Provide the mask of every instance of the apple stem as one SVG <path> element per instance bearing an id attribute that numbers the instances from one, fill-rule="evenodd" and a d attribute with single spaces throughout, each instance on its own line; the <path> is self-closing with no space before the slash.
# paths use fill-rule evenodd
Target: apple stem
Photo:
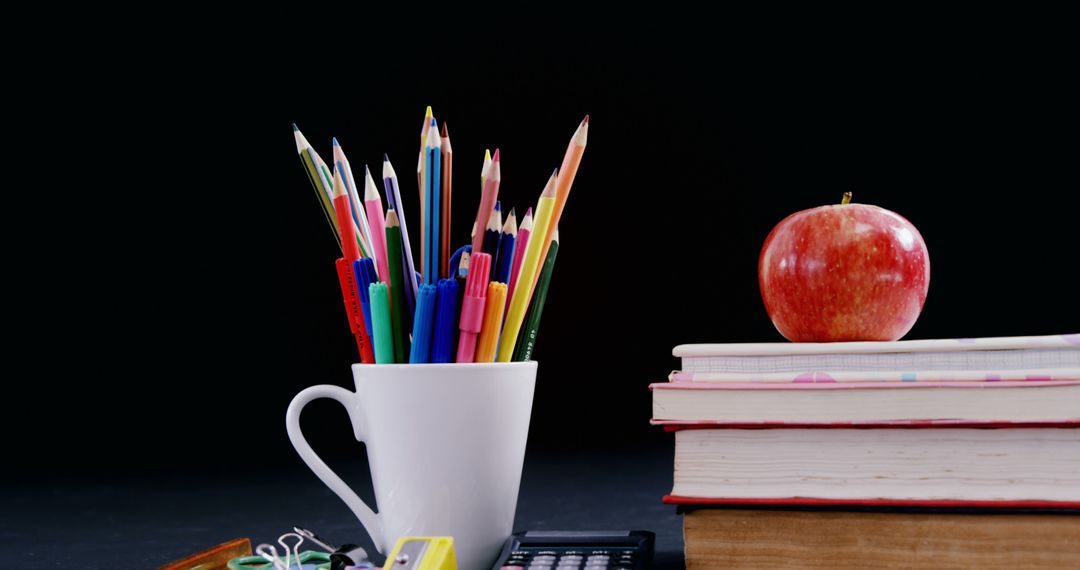
<path id="1" fill-rule="evenodd" d="M 852 192 L 848 191 L 843 193 L 842 200 L 841 204 L 844 205 L 849 204 L 851 200 L 852 196 Z"/>

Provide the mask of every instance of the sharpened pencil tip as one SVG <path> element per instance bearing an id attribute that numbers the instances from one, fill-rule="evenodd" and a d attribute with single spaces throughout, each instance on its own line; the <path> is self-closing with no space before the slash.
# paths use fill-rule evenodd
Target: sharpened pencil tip
<path id="1" fill-rule="evenodd" d="M 384 152 L 383 157 L 384 162 L 389 162 L 388 154 Z"/>
<path id="2" fill-rule="evenodd" d="M 340 146 L 338 141 L 335 136 L 332 139 L 332 143 L 334 147 Z"/>
<path id="3" fill-rule="evenodd" d="M 557 167 L 555 168 L 554 168 L 551 176 L 553 177 L 557 177 L 558 175 L 558 167 Z"/>
<path id="4" fill-rule="evenodd" d="M 294 132 L 298 132 L 299 130 L 298 125 L 297 127 L 296 123 L 292 123 L 292 127 Z"/>
<path id="5" fill-rule="evenodd" d="M 444 122 L 441 127 L 441 136 L 445 138 L 448 138 L 448 129 L 447 124 L 444 120 Z"/>
<path id="6" fill-rule="evenodd" d="M 429 104 L 426 108 L 425 117 L 432 117 L 433 115 L 432 107 Z"/>
<path id="7" fill-rule="evenodd" d="M 589 122 L 589 115 L 585 115 L 583 122 L 583 124 L 588 124 Z"/>
<path id="8" fill-rule="evenodd" d="M 496 149 L 493 156 L 493 162 L 501 161 L 500 160 L 500 150 L 501 149 L 497 148 Z"/>
<path id="9" fill-rule="evenodd" d="M 526 212 L 525 215 L 526 217 L 534 215 L 533 214 L 533 209 L 530 205 L 530 207 L 528 207 Z"/>
<path id="10" fill-rule="evenodd" d="M 437 127 L 437 122 L 435 118 L 433 117 L 432 117 L 430 122 L 430 126 L 435 127 Z"/>

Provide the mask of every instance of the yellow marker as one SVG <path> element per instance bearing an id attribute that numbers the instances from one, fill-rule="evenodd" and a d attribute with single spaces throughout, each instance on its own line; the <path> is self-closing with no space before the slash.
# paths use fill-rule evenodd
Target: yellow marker
<path id="1" fill-rule="evenodd" d="M 539 258 L 541 251 L 544 247 L 543 240 L 530 238 L 525 250 L 515 290 L 506 316 L 501 335 L 496 359 L 499 363 L 511 361 L 519 332 L 524 320 L 538 271 L 540 267 Z M 538 202 L 534 222 L 534 236 L 546 236 L 556 201 L 554 184 L 557 174 L 553 173 Z"/>
<path id="2" fill-rule="evenodd" d="M 384 570 L 457 570 L 457 566 L 452 537 L 401 537 L 389 554 L 383 566 Z"/>

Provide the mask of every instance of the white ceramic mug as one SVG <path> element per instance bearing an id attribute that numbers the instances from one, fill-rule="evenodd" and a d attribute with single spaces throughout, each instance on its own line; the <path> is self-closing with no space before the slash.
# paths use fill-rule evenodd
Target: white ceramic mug
<path id="1" fill-rule="evenodd" d="M 290 441 L 306 464 L 354 512 L 383 555 L 403 536 L 453 536 L 458 565 L 465 570 L 490 568 L 508 535 L 512 532 L 535 385 L 536 362 L 513 362 L 509 363 L 391 365 L 353 364 L 356 393 L 333 385 L 320 385 L 305 389 L 295 396 L 287 411 L 286 423 Z M 374 512 L 316 455 L 301 433 L 299 418 L 304 405 L 320 397 L 339 401 L 348 411 L 356 439 L 366 444 L 378 512 Z"/>

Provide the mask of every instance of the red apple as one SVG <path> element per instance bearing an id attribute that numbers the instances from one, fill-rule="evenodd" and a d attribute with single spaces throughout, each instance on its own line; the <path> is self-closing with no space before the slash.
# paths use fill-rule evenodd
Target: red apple
<path id="1" fill-rule="evenodd" d="M 844 203 L 799 211 L 782 220 L 766 238 L 759 259 L 759 285 L 768 315 L 780 333 L 789 340 L 798 342 L 865 341 L 890 341 L 899 339 L 911 329 L 924 306 L 929 284 L 929 260 L 927 248 L 919 232 L 908 220 L 893 212 L 873 205 L 849 203 L 850 195 L 845 193 Z"/>

